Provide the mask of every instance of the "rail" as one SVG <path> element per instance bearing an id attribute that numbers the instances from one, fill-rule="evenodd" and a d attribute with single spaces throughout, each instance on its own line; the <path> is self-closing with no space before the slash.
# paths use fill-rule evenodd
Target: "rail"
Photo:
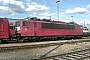
<path id="1" fill-rule="evenodd" d="M 37 59 L 34 60 L 81 60 L 90 59 L 90 49 L 87 49 L 79 51 L 69 53 L 57 55 L 55 56 L 46 57 Z"/>
<path id="2" fill-rule="evenodd" d="M 0 52 L 4 52 L 17 50 L 22 49 L 27 49 L 31 48 L 29 49 L 35 48 L 39 48 L 51 46 L 60 45 L 67 44 L 71 44 L 81 42 L 90 42 L 90 39 L 86 39 L 88 40 L 75 40 L 62 42 L 58 42 L 54 43 L 55 42 L 51 43 L 47 43 L 35 44 L 30 44 L 30 45 L 26 43 L 24 46 L 24 44 L 20 45 L 21 44 L 15 45 L 13 43 L 13 47 L 11 43 L 10 46 L 2 47 L 0 47 Z"/>

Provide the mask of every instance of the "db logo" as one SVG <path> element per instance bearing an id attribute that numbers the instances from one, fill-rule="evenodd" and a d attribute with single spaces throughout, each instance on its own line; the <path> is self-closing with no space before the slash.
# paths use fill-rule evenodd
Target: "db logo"
<path id="1" fill-rule="evenodd" d="M 29 29 L 25 28 L 25 32 L 26 31 Z"/>

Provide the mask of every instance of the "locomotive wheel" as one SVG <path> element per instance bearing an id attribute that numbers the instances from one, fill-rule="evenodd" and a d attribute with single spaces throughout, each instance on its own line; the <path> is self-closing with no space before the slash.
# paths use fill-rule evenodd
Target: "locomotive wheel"
<path id="1" fill-rule="evenodd" d="M 37 37 L 35 40 L 35 41 L 40 42 L 41 41 L 40 37 Z"/>
<path id="2" fill-rule="evenodd" d="M 25 40 L 18 38 L 17 37 L 17 42 L 23 42 Z"/>
<path id="3" fill-rule="evenodd" d="M 19 40 L 19 42 L 24 42 L 24 40 Z"/>
<path id="4" fill-rule="evenodd" d="M 3 43 L 7 43 L 7 41 L 2 39 L 0 39 L 0 43 L 3 44 Z"/>
<path id="5" fill-rule="evenodd" d="M 0 45 L 2 42 L 2 40 L 0 40 Z"/>

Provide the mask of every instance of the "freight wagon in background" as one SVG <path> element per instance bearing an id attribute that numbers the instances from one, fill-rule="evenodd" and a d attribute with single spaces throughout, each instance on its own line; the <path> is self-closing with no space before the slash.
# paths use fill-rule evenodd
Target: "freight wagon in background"
<path id="1" fill-rule="evenodd" d="M 42 19 L 42 20 L 35 18 L 31 18 L 27 20 L 22 20 L 22 19 L 15 22 L 15 28 L 12 33 L 12 29 L 11 31 L 9 24 L 8 19 L 4 18 L 0 18 L 0 22 L 1 20 L 0 25 L 0 38 L 1 40 L 0 41 L 9 40 L 11 40 L 16 39 L 17 41 L 24 40 L 22 41 L 27 40 L 31 41 L 35 40 L 39 41 L 46 38 L 53 39 L 69 38 L 81 38 L 83 35 L 83 31 L 80 25 L 76 24 L 72 23 L 74 24 L 70 23 L 68 23 L 60 21 L 53 21 L 46 19 Z"/>

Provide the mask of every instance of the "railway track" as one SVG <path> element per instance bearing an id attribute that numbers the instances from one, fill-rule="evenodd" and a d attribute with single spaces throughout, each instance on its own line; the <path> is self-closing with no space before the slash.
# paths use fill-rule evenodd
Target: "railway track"
<path id="1" fill-rule="evenodd" d="M 90 49 L 86 49 L 84 50 L 78 51 L 69 53 L 61 54 L 59 55 L 46 57 L 42 58 L 34 59 L 32 60 L 90 60 Z"/>
<path id="2" fill-rule="evenodd" d="M 68 44 L 72 44 L 80 42 L 80 43 L 83 42 L 90 42 L 90 39 L 83 39 L 81 40 L 76 40 L 62 41 L 58 41 L 46 42 L 42 42 L 32 43 L 28 43 L 14 44 L 8 44 L 0 45 L 0 52 L 4 52 L 17 50 L 22 49 L 26 49 L 39 48 L 47 47 L 52 46 L 59 45 Z"/>

